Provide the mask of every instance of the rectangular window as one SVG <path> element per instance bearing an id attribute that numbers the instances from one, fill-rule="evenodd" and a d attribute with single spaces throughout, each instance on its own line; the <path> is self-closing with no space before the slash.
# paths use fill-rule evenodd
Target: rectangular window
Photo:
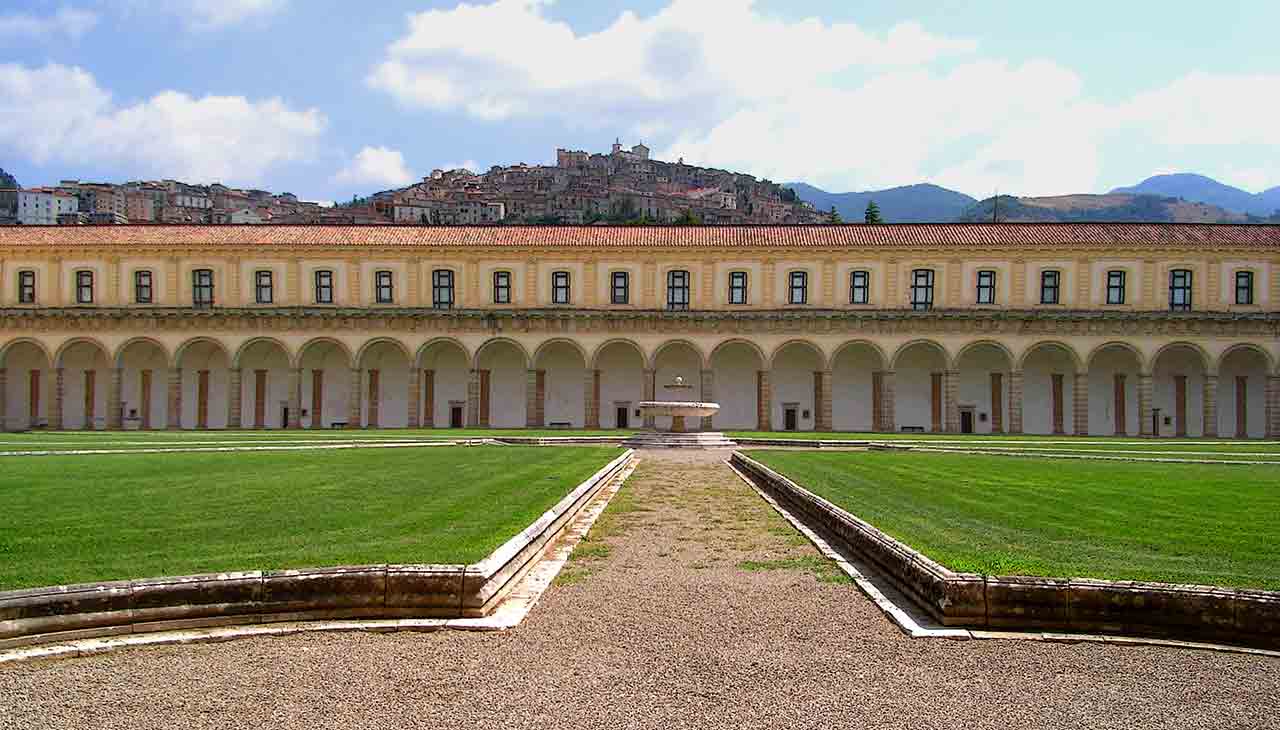
<path id="1" fill-rule="evenodd" d="M 76 300 L 77 304 L 92 304 L 94 299 L 93 288 L 93 272 L 89 271 L 76 271 Z"/>
<path id="2" fill-rule="evenodd" d="M 334 279 L 333 272 L 329 270 L 318 270 L 314 272 L 314 278 L 315 302 L 318 304 L 330 304 L 334 303 Z"/>
<path id="3" fill-rule="evenodd" d="M 1060 272 L 1051 270 L 1049 271 L 1043 271 L 1041 277 L 1041 304 L 1059 304 L 1060 279 Z"/>
<path id="4" fill-rule="evenodd" d="M 1192 271 L 1184 269 L 1175 269 L 1170 272 L 1170 309 L 1177 311 L 1191 310 L 1192 300 Z"/>
<path id="5" fill-rule="evenodd" d="M 566 271 L 557 271 L 552 273 L 552 304 L 570 304 L 570 273 Z"/>
<path id="6" fill-rule="evenodd" d="M 507 271 L 498 271 L 493 273 L 493 300 L 495 304 L 510 304 L 512 300 L 511 283 L 511 273 Z"/>
<path id="7" fill-rule="evenodd" d="M 394 302 L 393 272 L 386 270 L 380 270 L 375 272 L 375 302 L 379 304 L 390 304 Z"/>
<path id="8" fill-rule="evenodd" d="M 1107 296 L 1106 303 L 1110 305 L 1120 305 L 1125 304 L 1126 288 L 1126 272 L 1122 270 L 1113 270 L 1107 272 Z"/>
<path id="9" fill-rule="evenodd" d="M 611 304 L 625 305 L 629 303 L 629 273 L 624 271 L 612 272 L 611 281 Z"/>
<path id="10" fill-rule="evenodd" d="M 690 277 L 689 272 L 684 270 L 674 270 L 668 272 L 668 294 L 667 309 L 672 310 L 688 310 L 690 302 L 690 287 L 689 283 Z"/>
<path id="11" fill-rule="evenodd" d="M 213 305 L 214 299 L 214 288 L 213 271 L 209 269 L 194 269 L 192 273 L 192 287 L 193 305 L 197 307 L 208 307 Z"/>
<path id="12" fill-rule="evenodd" d="M 152 272 L 148 270 L 135 271 L 135 302 L 139 304 L 149 304 L 153 303 L 153 285 Z"/>
<path id="13" fill-rule="evenodd" d="M 789 273 L 789 295 L 788 299 L 789 303 L 794 305 L 801 304 L 807 304 L 807 272 L 801 271 L 794 271 Z"/>
<path id="14" fill-rule="evenodd" d="M 996 272 L 989 270 L 977 271 L 977 304 L 995 304 Z"/>
<path id="15" fill-rule="evenodd" d="M 860 270 L 851 272 L 851 293 L 850 300 L 851 304 L 869 304 L 869 272 Z"/>
<path id="16" fill-rule="evenodd" d="M 255 271 L 255 300 L 257 304 L 269 304 L 273 303 L 273 273 L 268 270 Z"/>
<path id="17" fill-rule="evenodd" d="M 748 301 L 748 276 L 747 272 L 741 271 L 730 272 L 729 279 L 729 304 L 745 305 Z"/>
<path id="18" fill-rule="evenodd" d="M 450 270 L 434 270 L 432 275 L 433 289 L 432 305 L 434 309 L 452 309 L 454 302 L 454 272 Z"/>
<path id="19" fill-rule="evenodd" d="M 932 308 L 934 292 L 934 271 L 930 269 L 917 269 L 912 271 L 911 300 L 912 308 L 916 310 L 928 310 Z"/>
<path id="20" fill-rule="evenodd" d="M 18 276 L 19 302 L 22 304 L 34 304 L 36 300 L 36 276 L 34 271 L 19 271 Z"/>
<path id="21" fill-rule="evenodd" d="M 1253 271 L 1237 271 L 1235 275 L 1235 303 L 1238 305 L 1251 305 L 1254 303 L 1253 296 Z"/>

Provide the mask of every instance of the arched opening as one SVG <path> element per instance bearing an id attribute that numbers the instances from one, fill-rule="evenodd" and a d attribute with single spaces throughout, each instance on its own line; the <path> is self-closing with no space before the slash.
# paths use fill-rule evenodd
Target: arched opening
<path id="1" fill-rule="evenodd" d="M 627 429 L 638 428 L 641 424 L 637 409 L 637 403 L 644 399 L 644 356 L 638 346 L 629 341 L 613 341 L 606 344 L 597 351 L 593 367 L 599 378 L 599 427 L 610 429 L 619 428 Z"/>
<path id="2" fill-rule="evenodd" d="M 936 343 L 929 341 L 918 341 L 905 346 L 894 359 L 895 384 L 894 421 L 894 430 L 941 432 L 945 430 L 945 378 L 947 366 L 947 357 L 944 349 Z"/>
<path id="3" fill-rule="evenodd" d="M 837 431 L 852 431 L 865 432 L 883 429 L 883 371 L 885 367 L 884 357 L 878 348 L 867 342 L 848 343 L 838 350 L 832 360 L 832 428 Z"/>
<path id="4" fill-rule="evenodd" d="M 1270 367 L 1270 362 L 1261 350 L 1253 346 L 1246 345 L 1235 347 L 1226 352 L 1220 361 L 1218 372 L 1217 412 L 1218 420 L 1217 436 L 1247 438 L 1261 438 L 1266 436 L 1266 380 Z"/>
<path id="5" fill-rule="evenodd" d="M 1013 358 L 1005 347 L 989 342 L 981 342 L 965 347 L 957 357 L 956 364 L 959 380 L 957 391 L 957 404 L 959 419 L 959 429 L 961 433 L 1003 433 L 1009 429 L 1008 392 L 1009 375 L 1013 365 Z"/>
<path id="6" fill-rule="evenodd" d="M 510 340 L 492 340 L 483 345 L 477 355 L 477 375 L 479 383 L 478 423 L 481 427 L 504 428 L 521 428 L 528 424 L 527 405 L 528 359 L 524 350 Z"/>
<path id="7" fill-rule="evenodd" d="M 69 430 L 76 429 L 92 430 L 106 428 L 107 398 L 110 380 L 110 358 L 102 346 L 90 340 L 78 340 L 64 346 L 58 357 L 63 388 L 61 428 Z"/>
<path id="8" fill-rule="evenodd" d="M 1161 350 L 1156 356 L 1153 367 L 1153 408 L 1158 410 L 1155 419 L 1158 436 L 1203 436 L 1203 415 L 1205 375 L 1206 367 L 1203 355 L 1197 348 L 1184 344 L 1175 344 Z"/>
<path id="9" fill-rule="evenodd" d="M 43 348 L 30 341 L 18 341 L 3 349 L 0 367 L 5 371 L 3 421 L 3 430 L 19 431 L 49 426 L 49 415 L 52 411 L 55 384 L 49 356 Z"/>
<path id="10" fill-rule="evenodd" d="M 400 343 L 390 340 L 379 340 L 366 345 L 359 356 L 360 384 L 360 425 L 369 428 L 404 428 L 408 426 L 409 398 L 409 372 L 410 358 L 405 348 Z"/>
<path id="11" fill-rule="evenodd" d="M 273 340 L 261 339 L 252 342 L 242 349 L 236 361 L 241 372 L 241 409 L 243 426 L 253 428 L 282 428 L 288 425 L 290 359 L 289 354 L 281 344 Z"/>
<path id="12" fill-rule="evenodd" d="M 682 340 L 663 344 L 655 354 L 654 367 L 653 400 L 662 401 L 699 401 L 703 399 L 701 385 L 701 373 L 703 361 L 701 353 L 690 344 Z M 657 416 L 653 425 L 662 430 L 671 429 L 672 418 L 668 416 Z M 676 387 L 677 378 L 682 379 L 684 387 Z"/>
<path id="13" fill-rule="evenodd" d="M 814 431 L 824 427 L 823 417 L 819 412 L 824 396 L 821 391 L 824 360 L 822 353 L 816 346 L 806 342 L 791 342 L 784 345 L 774 353 L 771 364 L 770 378 L 771 394 L 771 420 L 775 429 L 787 431 Z"/>
<path id="14" fill-rule="evenodd" d="M 462 346 L 451 340 L 437 340 L 426 345 L 421 351 L 418 364 L 421 369 L 422 425 L 427 428 L 463 428 L 466 424 L 467 402 L 467 385 L 469 373 L 469 358 Z"/>
<path id="15" fill-rule="evenodd" d="M 1091 434 L 1124 435 L 1137 435 L 1142 433 L 1140 420 L 1139 387 L 1142 365 L 1137 351 L 1124 343 L 1110 343 L 1096 350 L 1092 355 L 1088 366 L 1089 378 L 1089 428 Z"/>
<path id="16" fill-rule="evenodd" d="M 569 341 L 557 340 L 543 344 L 536 352 L 534 358 L 535 382 L 535 405 L 534 424 L 544 426 L 582 428 L 586 423 L 587 388 L 594 385 L 586 381 L 586 359 L 579 347 Z"/>
<path id="17" fill-rule="evenodd" d="M 1072 351 L 1057 343 L 1042 343 L 1035 346 L 1024 355 L 1022 368 L 1023 374 L 1022 418 L 1024 432 L 1030 434 L 1076 434 L 1075 375 L 1077 371 L 1076 358 Z"/>
<path id="18" fill-rule="evenodd" d="M 350 351 L 342 344 L 334 340 L 321 339 L 309 342 L 301 349 L 298 361 L 301 382 L 300 423 L 305 428 L 331 428 L 335 425 L 347 424 L 349 417 L 349 402 L 352 362 Z"/>
<path id="19" fill-rule="evenodd" d="M 233 394 L 228 393 L 230 357 L 222 345 L 212 340 L 202 339 L 187 344 L 179 349 L 177 363 L 181 379 L 181 395 L 178 427 L 188 429 L 226 428 L 228 419 L 228 405 Z M 282 367 L 287 375 L 287 356 Z M 288 395 L 280 395 L 281 400 L 286 399 Z"/>
<path id="20" fill-rule="evenodd" d="M 117 355 L 117 364 L 121 371 L 121 427 L 131 430 L 137 429 L 148 430 L 166 427 L 166 393 L 169 363 L 168 355 L 158 343 L 145 339 L 128 342 Z"/>
<path id="21" fill-rule="evenodd" d="M 761 415 L 759 411 L 761 375 L 766 369 L 765 355 L 752 343 L 741 341 L 731 341 L 720 345 L 712 352 L 711 362 L 714 384 L 714 400 L 720 404 L 720 411 L 712 417 L 714 428 L 720 430 L 754 430 L 760 428 Z"/>

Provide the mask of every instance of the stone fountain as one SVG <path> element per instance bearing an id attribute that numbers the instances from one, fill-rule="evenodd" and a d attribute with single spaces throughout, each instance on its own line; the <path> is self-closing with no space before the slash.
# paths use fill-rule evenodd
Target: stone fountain
<path id="1" fill-rule="evenodd" d="M 678 401 L 641 401 L 637 405 L 646 421 L 653 417 L 670 416 L 673 422 L 669 431 L 657 430 L 638 432 L 623 444 L 635 448 L 733 448 L 736 444 L 719 432 L 701 431 L 702 418 L 714 415 L 720 408 L 718 403 L 682 400 Z M 693 387 L 685 383 L 682 377 L 678 376 L 664 387 L 669 390 L 689 390 Z M 686 419 L 694 419 L 692 431 Z"/>

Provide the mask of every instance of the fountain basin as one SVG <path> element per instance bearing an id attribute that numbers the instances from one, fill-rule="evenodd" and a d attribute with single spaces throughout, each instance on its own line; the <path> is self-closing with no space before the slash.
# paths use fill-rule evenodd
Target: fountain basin
<path id="1" fill-rule="evenodd" d="M 651 431 L 635 434 L 623 444 L 633 448 L 732 448 L 735 444 L 718 432 L 702 432 L 695 426 L 692 433 L 686 430 L 686 418 L 698 419 L 694 423 L 700 425 L 700 419 L 714 415 L 721 407 L 716 403 L 685 401 L 641 401 L 637 405 L 644 417 L 670 416 L 673 423 L 669 432 Z"/>
<path id="2" fill-rule="evenodd" d="M 640 401 L 637 406 L 645 416 L 665 416 L 704 417 L 713 415 L 721 409 L 718 403 L 675 401 Z"/>

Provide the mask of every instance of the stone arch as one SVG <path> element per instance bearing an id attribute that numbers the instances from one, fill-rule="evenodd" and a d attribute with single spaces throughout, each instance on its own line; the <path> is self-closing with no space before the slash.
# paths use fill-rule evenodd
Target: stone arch
<path id="1" fill-rule="evenodd" d="M 897 371 L 903 355 L 914 347 L 921 346 L 926 346 L 936 351 L 943 359 L 947 368 L 950 368 L 952 364 L 952 359 L 946 347 L 936 341 L 925 338 L 919 338 L 904 343 L 895 350 L 889 362 L 891 370 Z"/>
<path id="2" fill-rule="evenodd" d="M 446 336 L 440 336 L 429 339 L 420 346 L 415 353 L 413 361 L 416 367 L 421 367 L 423 359 L 427 352 L 434 347 L 442 345 L 452 346 L 458 349 L 463 355 L 465 362 L 469 364 L 472 362 L 473 355 L 463 342 L 455 338 Z"/>
<path id="3" fill-rule="evenodd" d="M 696 354 L 700 368 L 705 369 L 707 361 L 705 354 L 701 348 L 690 340 L 682 339 L 674 339 L 665 341 L 656 347 L 648 360 L 650 369 L 656 370 L 659 356 L 665 351 L 673 347 L 682 346 L 688 347 Z"/>
<path id="4" fill-rule="evenodd" d="M 576 429 L 587 426 L 589 402 L 587 395 L 586 369 L 589 361 L 589 354 L 579 343 L 571 339 L 558 337 L 542 342 L 533 353 L 533 367 L 535 371 L 534 414 L 530 420 L 534 426 L 567 425 Z M 594 393 L 594 381 L 590 385 Z"/>
<path id="5" fill-rule="evenodd" d="M 1266 364 L 1266 370 L 1268 374 L 1273 373 L 1276 369 L 1276 364 L 1270 353 L 1263 347 L 1254 343 L 1249 343 L 1238 343 L 1230 346 L 1221 353 L 1215 362 L 1214 367 L 1214 373 L 1219 372 L 1223 364 L 1229 356 L 1242 351 L 1250 351 L 1260 356 Z"/>
<path id="6" fill-rule="evenodd" d="M 43 354 L 46 363 L 49 367 L 53 367 L 54 359 L 53 355 L 44 344 L 40 340 L 33 338 L 23 337 L 9 341 L 0 347 L 0 368 L 7 367 L 7 358 L 10 352 L 18 346 L 24 344 L 33 346 Z"/>
<path id="7" fill-rule="evenodd" d="M 864 339 L 856 339 L 843 342 L 833 351 L 829 362 L 833 366 L 839 356 L 845 352 L 847 348 L 858 347 L 866 347 L 875 353 L 879 360 L 879 367 L 884 368 L 890 363 L 890 357 L 885 352 L 882 346 L 872 340 Z"/>
<path id="8" fill-rule="evenodd" d="M 549 349 L 558 345 L 566 345 L 578 353 L 582 360 L 584 368 L 591 362 L 590 354 L 586 350 L 581 344 L 574 340 L 569 338 L 557 337 L 545 341 L 539 344 L 533 353 L 531 361 L 536 369 L 539 363 Z"/>
<path id="9" fill-rule="evenodd" d="M 231 400 L 243 396 L 244 387 L 237 394 L 231 384 L 230 370 L 238 366 L 222 341 L 211 337 L 197 337 L 182 343 L 174 352 L 172 366 L 180 379 L 180 395 L 177 404 L 176 421 L 165 423 L 169 428 L 222 428 L 229 425 Z M 202 346 L 207 347 L 210 354 L 202 366 L 188 361 L 196 357 Z M 290 357 L 288 350 L 274 340 L 268 340 L 280 347 L 287 368 Z M 234 357 L 240 358 L 252 345 L 247 343 Z M 285 395 L 279 395 L 279 400 L 285 400 Z"/>
<path id="10" fill-rule="evenodd" d="M 334 347 L 342 353 L 346 361 L 348 368 L 352 367 L 356 361 L 351 350 L 346 344 L 339 340 L 331 337 L 316 337 L 307 341 L 299 347 L 295 357 L 294 364 L 295 367 L 303 367 L 303 363 L 304 359 L 309 352 L 311 348 L 323 345 L 329 345 Z"/>
<path id="11" fill-rule="evenodd" d="M 320 429 L 333 427 L 335 423 L 348 422 L 350 409 L 349 405 L 351 372 L 355 365 L 352 352 L 344 342 L 331 337 L 317 337 L 309 340 L 299 347 L 294 365 L 299 371 L 299 425 L 304 428 Z"/>
<path id="12" fill-rule="evenodd" d="M 62 385 L 61 396 L 62 409 L 60 427 L 67 429 L 83 429 L 89 430 L 107 427 L 108 397 L 111 377 L 109 369 L 113 368 L 110 350 L 94 337 L 74 337 L 63 343 L 56 352 L 54 366 L 58 381 Z M 51 426 L 55 426 L 55 420 L 51 418 Z"/>
<path id="13" fill-rule="evenodd" d="M 892 427 L 884 425 L 883 374 L 889 360 L 882 347 L 870 340 L 858 339 L 845 342 L 837 347 L 830 358 L 832 414 L 832 429 L 838 431 L 855 431 L 862 432 L 882 430 Z"/>
<path id="14" fill-rule="evenodd" d="M 376 337 L 365 342 L 356 353 L 354 361 L 357 367 L 361 367 L 366 357 L 371 350 L 381 345 L 389 345 L 398 350 L 408 362 L 413 363 L 413 355 L 405 345 L 400 340 L 390 337 Z"/>
<path id="15" fill-rule="evenodd" d="M 246 352 L 258 344 L 267 343 L 277 346 L 285 355 L 291 367 L 296 361 L 294 354 L 286 344 L 276 338 L 265 336 L 258 336 L 250 339 L 241 344 L 234 354 L 231 360 L 233 369 L 240 369 Z M 186 347 L 199 341 L 208 341 L 213 342 L 226 349 L 220 342 L 212 338 L 200 337 L 182 344 L 175 353 L 175 364 L 179 363 L 178 357 Z"/>
<path id="16" fill-rule="evenodd" d="M 413 355 L 401 340 L 391 337 L 375 337 L 365 342 L 356 353 L 355 367 L 359 374 L 360 384 L 354 405 L 359 407 L 360 425 L 372 428 L 402 428 L 410 425 L 410 410 L 417 405 L 417 393 L 410 399 L 411 369 L 413 365 Z M 351 407 L 352 415 L 356 415 L 357 410 Z"/>
<path id="17" fill-rule="evenodd" d="M 1149 372 L 1149 368 L 1145 357 L 1141 350 L 1130 343 L 1122 341 L 1109 341 L 1093 348 L 1089 353 L 1085 361 L 1088 370 L 1092 368 L 1098 356 L 1110 348 L 1120 348 L 1132 354 L 1138 363 L 1139 372 Z"/>
<path id="18" fill-rule="evenodd" d="M 823 410 L 823 402 L 827 396 L 820 391 L 827 386 L 825 375 L 828 366 L 825 353 L 817 345 L 802 339 L 793 339 L 779 345 L 772 353 L 769 363 L 771 403 L 771 422 L 776 429 L 805 431 L 829 430 Z"/>
<path id="19" fill-rule="evenodd" d="M 420 401 L 421 426 L 429 428 L 461 427 L 466 426 L 468 394 L 468 384 L 472 367 L 472 354 L 462 342 L 452 337 L 443 336 L 430 339 L 420 346 L 415 354 L 414 367 L 420 369 L 420 391 L 414 398 Z"/>
<path id="20" fill-rule="evenodd" d="M 761 380 L 768 367 L 769 357 L 757 343 L 745 338 L 733 338 L 717 343 L 709 355 L 709 367 L 713 374 L 712 399 L 719 403 L 721 408 L 711 420 L 715 429 L 729 429 L 757 430 L 767 414 L 762 414 L 760 399 Z"/>
<path id="21" fill-rule="evenodd" d="M 130 339 L 117 348 L 114 362 L 120 373 L 120 414 L 123 424 L 145 430 L 166 426 L 167 410 L 166 400 L 168 379 L 167 374 L 172 365 L 173 356 L 161 342 L 149 337 L 136 337 Z"/>
<path id="22" fill-rule="evenodd" d="M 67 340 L 57 349 L 54 355 L 53 363 L 54 369 L 64 367 L 63 361 L 68 351 L 80 345 L 89 345 L 97 349 L 108 362 L 113 362 L 110 349 L 95 338 L 82 336 L 78 336 Z"/>
<path id="23" fill-rule="evenodd" d="M 635 341 L 625 338 L 614 338 L 598 346 L 592 355 L 591 366 L 598 375 L 596 396 L 598 403 L 598 426 L 602 428 L 637 428 L 642 424 L 641 416 L 637 414 L 637 403 L 645 399 L 645 383 L 644 372 L 647 362 L 644 350 Z"/>
<path id="24" fill-rule="evenodd" d="M 820 370 L 827 370 L 829 361 L 826 354 L 821 347 L 811 341 L 798 338 L 795 338 L 784 342 L 777 346 L 770 355 L 768 362 L 768 366 L 770 370 L 774 370 L 776 361 L 780 354 L 789 347 L 798 346 L 809 348 L 817 356 Z"/>
<path id="25" fill-rule="evenodd" d="M 50 418 L 54 412 L 55 379 L 51 371 L 53 364 L 53 356 L 42 342 L 33 338 L 17 338 L 0 347 L 0 368 L 5 369 L 3 409 L 0 413 L 0 431 L 11 430 L 23 430 L 45 424 L 50 424 Z"/>
<path id="26" fill-rule="evenodd" d="M 1216 430 L 1216 418 L 1206 425 L 1205 401 L 1207 377 L 1216 374 L 1216 370 L 1209 370 L 1216 364 L 1202 347 L 1192 342 L 1182 340 L 1167 343 L 1157 349 L 1151 358 L 1152 408 L 1158 410 L 1155 427 L 1159 436 L 1203 436 Z M 1166 417 L 1170 421 L 1166 426 Z"/>
<path id="27" fill-rule="evenodd" d="M 704 372 L 706 368 L 706 358 L 701 348 L 686 340 L 670 340 L 659 346 L 654 352 L 652 358 L 653 379 L 651 388 L 652 400 L 663 401 L 676 401 L 703 400 Z M 668 416 L 657 416 L 651 424 L 660 429 L 669 429 L 673 420 Z M 677 378 L 684 380 L 683 387 L 677 384 Z"/>
<path id="28" fill-rule="evenodd" d="M 517 341 L 503 336 L 485 341 L 475 352 L 473 365 L 478 383 L 478 400 L 467 403 L 471 417 L 467 420 L 482 427 L 519 428 L 530 425 L 533 416 L 529 375 L 532 361 L 528 351 Z M 515 352 L 515 357 L 503 357 L 504 353 Z"/>
<path id="29" fill-rule="evenodd" d="M 955 355 L 954 359 L 955 367 L 959 368 L 959 364 L 964 356 L 977 348 L 985 346 L 993 347 L 1001 351 L 1007 357 L 1011 368 L 1014 364 L 1019 362 L 1019 359 L 1008 346 L 996 340 L 988 339 L 983 339 L 967 343 L 960 348 Z"/>
<path id="30" fill-rule="evenodd" d="M 1080 376 L 1086 374 L 1079 355 L 1072 346 L 1059 340 L 1041 340 L 1024 349 L 1017 366 L 1022 375 L 1022 420 L 1023 432 L 1029 434 L 1083 434 L 1088 428 L 1087 419 L 1076 417 L 1085 412 L 1077 410 L 1077 395 L 1081 395 L 1080 408 L 1084 407 L 1087 388 L 1077 388 L 1077 383 L 1084 384 Z"/>
<path id="31" fill-rule="evenodd" d="M 1138 435 L 1142 427 L 1139 397 L 1141 377 L 1149 371 L 1143 353 L 1129 342 L 1111 341 L 1092 348 L 1087 357 L 1088 375 L 1089 433 L 1099 435 Z"/>
<path id="32" fill-rule="evenodd" d="M 153 338 L 144 336 L 140 336 L 131 338 L 118 346 L 112 360 L 116 368 L 124 368 L 124 356 L 127 350 L 134 345 L 145 344 L 157 348 L 164 356 L 166 363 L 172 362 L 171 355 L 166 347 L 159 341 Z"/>
<path id="33" fill-rule="evenodd" d="M 505 337 L 496 337 L 487 340 L 478 347 L 473 355 L 473 368 L 479 369 L 480 359 L 486 350 L 499 344 L 506 344 L 512 346 L 523 356 L 524 366 L 527 369 L 532 361 L 530 354 L 526 348 L 520 343 L 513 339 Z"/>
<path id="34" fill-rule="evenodd" d="M 1072 345 L 1060 340 L 1040 340 L 1025 348 L 1016 362 L 1017 370 L 1024 370 L 1027 361 L 1036 351 L 1046 347 L 1057 347 L 1064 351 L 1070 358 L 1076 372 L 1086 372 L 1085 364 L 1076 350 Z"/>
<path id="35" fill-rule="evenodd" d="M 633 348 L 641 360 L 642 366 L 647 364 L 647 358 L 643 348 L 633 340 L 626 338 L 612 338 L 602 343 L 595 348 L 588 361 L 592 369 L 600 369 L 600 359 L 605 350 L 615 345 L 624 345 Z"/>
<path id="36" fill-rule="evenodd" d="M 1178 348 L 1187 348 L 1198 354 L 1202 366 L 1207 374 L 1215 374 L 1217 363 L 1202 346 L 1193 342 L 1182 340 L 1178 340 L 1161 345 L 1152 355 L 1150 359 L 1151 366 L 1153 371 L 1163 355 Z"/>
<path id="37" fill-rule="evenodd" d="M 945 431 L 947 419 L 945 373 L 952 368 L 952 360 L 946 348 L 935 340 L 920 338 L 903 344 L 894 353 L 891 364 L 895 390 L 892 429 L 907 428 L 936 432 Z"/>
<path id="38" fill-rule="evenodd" d="M 1238 343 L 1227 348 L 1219 357 L 1215 369 L 1217 375 L 1216 410 L 1216 421 L 1206 425 L 1216 425 L 1212 435 L 1224 437 L 1251 438 L 1265 437 L 1267 430 L 1267 405 L 1266 401 L 1267 379 L 1273 370 L 1273 361 L 1265 348 L 1252 343 Z"/>
<path id="39" fill-rule="evenodd" d="M 241 371 L 241 386 L 239 396 L 241 400 L 241 424 L 247 428 L 286 428 L 297 416 L 293 411 L 294 394 L 290 392 L 291 371 L 298 361 L 288 347 L 275 338 L 262 336 L 248 339 L 236 350 L 232 363 L 232 369 Z M 262 362 L 256 363 L 261 367 L 245 367 L 253 364 L 254 355 L 258 355 Z M 285 408 L 289 408 L 288 421 L 285 417 Z"/>
<path id="40" fill-rule="evenodd" d="M 981 433 L 1002 433 L 1010 429 L 1009 408 L 1010 374 L 1017 360 L 1011 349 L 997 340 L 983 339 L 967 343 L 957 351 L 954 362 L 955 376 L 958 380 L 955 390 L 958 425 L 960 432 Z"/>

